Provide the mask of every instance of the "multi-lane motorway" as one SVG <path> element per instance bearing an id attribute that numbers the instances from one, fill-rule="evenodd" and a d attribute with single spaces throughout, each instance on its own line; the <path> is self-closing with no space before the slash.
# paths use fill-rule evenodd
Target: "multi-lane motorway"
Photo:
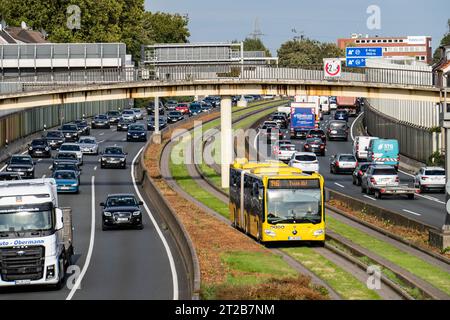
<path id="1" fill-rule="evenodd" d="M 340 153 L 352 153 L 352 149 L 353 139 L 356 131 L 353 124 L 356 118 L 350 118 L 349 123 L 350 129 L 349 141 L 327 141 L 326 150 L 326 155 L 323 157 L 319 157 L 320 169 L 320 173 L 324 176 L 327 188 L 346 194 L 365 202 L 373 204 L 380 207 L 394 211 L 399 214 L 440 229 L 444 223 L 445 215 L 445 194 L 441 193 L 430 193 L 418 194 L 415 200 L 407 200 L 406 198 L 394 197 L 389 197 L 379 200 L 372 196 L 363 194 L 360 187 L 353 185 L 351 175 L 345 174 L 332 174 L 329 169 L 330 157 L 335 154 Z M 407 172 L 400 171 L 399 176 L 401 183 L 407 183 L 413 187 L 413 176 Z M 333 114 L 326 116 L 325 115 L 320 127 L 325 130 L 329 122 L 333 118 Z M 295 144 L 297 151 L 303 151 L 304 140 L 291 140 Z"/>
<path id="2" fill-rule="evenodd" d="M 53 290 L 25 287 L 21 289 L 14 288 L 1 291 L 0 299 L 170 299 L 188 299 L 186 272 L 174 241 L 169 232 L 163 230 L 158 226 L 160 222 L 157 214 L 150 205 L 150 203 L 132 177 L 132 169 L 144 146 L 144 142 L 126 142 L 126 132 L 117 132 L 115 127 L 103 130 L 91 130 L 91 135 L 96 137 L 101 150 L 110 145 L 119 145 L 124 147 L 124 151 L 128 153 L 126 169 L 100 169 L 99 157 L 85 155 L 82 169 L 80 193 L 77 195 L 59 194 L 60 206 L 72 208 L 73 216 L 75 255 L 71 264 L 76 265 L 69 270 L 66 286 L 61 290 Z M 102 231 L 101 222 L 101 208 L 98 203 L 105 201 L 107 195 L 115 193 L 132 193 L 143 200 L 145 204 L 142 208 L 144 225 L 144 230 L 116 230 Z M 36 177 L 51 177 L 51 159 L 37 159 Z M 72 275 L 79 273 L 78 284 Z M 151 220 L 156 219 L 156 224 Z"/>

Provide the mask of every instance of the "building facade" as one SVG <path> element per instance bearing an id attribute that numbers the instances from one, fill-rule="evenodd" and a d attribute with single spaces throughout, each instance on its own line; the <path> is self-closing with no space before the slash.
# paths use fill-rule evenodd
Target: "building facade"
<path id="1" fill-rule="evenodd" d="M 413 59 L 428 64 L 432 63 L 432 38 L 429 36 L 413 36 L 385 37 L 379 36 L 371 37 L 354 34 L 349 38 L 341 38 L 336 41 L 339 48 L 344 49 L 347 47 L 381 47 L 383 50 L 383 57 L 388 59 L 397 60 L 409 60 Z"/>

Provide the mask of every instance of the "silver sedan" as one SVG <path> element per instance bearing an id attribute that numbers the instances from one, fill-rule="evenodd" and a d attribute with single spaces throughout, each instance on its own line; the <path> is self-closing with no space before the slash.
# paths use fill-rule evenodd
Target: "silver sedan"
<path id="1" fill-rule="evenodd" d="M 98 155 L 98 149 L 99 147 L 95 137 L 88 136 L 90 137 L 84 137 L 80 139 L 78 143 L 83 154 L 87 154 Z"/>

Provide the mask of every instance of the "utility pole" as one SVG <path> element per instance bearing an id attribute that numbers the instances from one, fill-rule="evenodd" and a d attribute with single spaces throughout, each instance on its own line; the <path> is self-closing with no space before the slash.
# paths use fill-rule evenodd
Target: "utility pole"
<path id="1" fill-rule="evenodd" d="M 259 40 L 262 36 L 266 35 L 262 33 L 259 23 L 259 18 L 256 18 L 254 24 L 254 28 L 253 32 L 248 35 L 255 40 Z"/>

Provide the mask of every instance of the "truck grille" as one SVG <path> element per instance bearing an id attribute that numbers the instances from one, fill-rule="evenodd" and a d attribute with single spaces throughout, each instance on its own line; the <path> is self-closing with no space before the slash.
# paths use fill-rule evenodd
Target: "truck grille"
<path id="1" fill-rule="evenodd" d="M 35 247 L 13 248 L 4 248 L 0 249 L 0 255 L 1 277 L 3 281 L 30 280 L 37 280 L 43 277 L 45 254 L 45 248 L 42 246 L 33 246 Z"/>

